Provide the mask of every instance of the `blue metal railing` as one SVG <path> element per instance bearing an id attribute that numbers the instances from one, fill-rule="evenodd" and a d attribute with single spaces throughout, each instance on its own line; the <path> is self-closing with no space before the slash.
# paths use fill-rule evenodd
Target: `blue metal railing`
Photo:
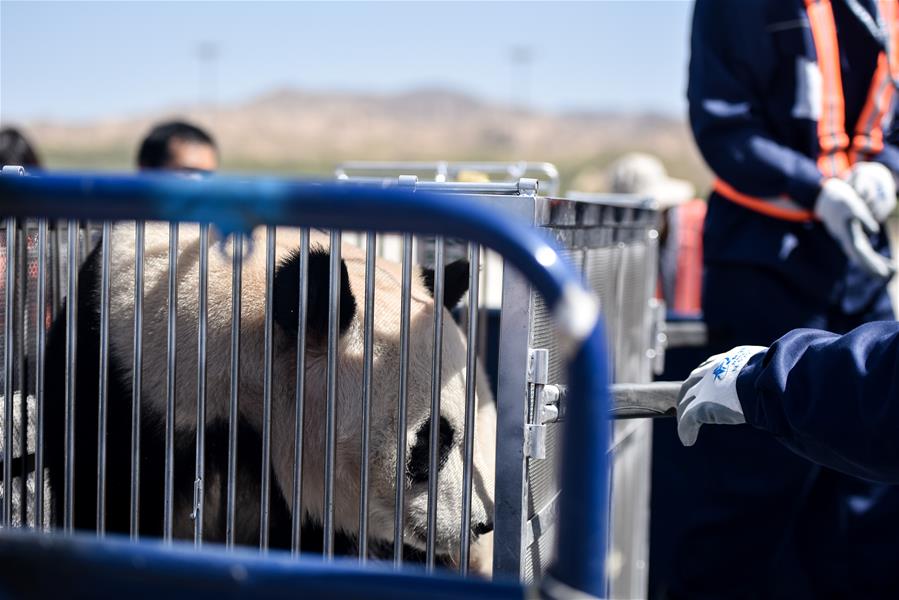
<path id="1" fill-rule="evenodd" d="M 500 212 L 491 211 L 463 196 L 358 185 L 265 179 L 235 179 L 220 177 L 198 181 L 169 176 L 94 176 L 73 174 L 32 177 L 0 176 L 0 215 L 5 217 L 102 220 L 150 220 L 210 222 L 225 232 L 247 231 L 262 224 L 441 235 L 467 239 L 495 249 L 542 294 L 570 348 L 569 405 L 562 463 L 562 489 L 556 560 L 549 569 L 544 591 L 562 593 L 576 590 L 599 598 L 605 594 L 608 481 L 607 377 L 602 328 L 595 305 L 575 271 L 548 241 L 527 224 Z M 358 568 L 355 563 L 288 560 L 273 553 L 263 560 L 253 553 L 193 552 L 163 548 L 151 542 L 130 545 L 123 542 L 40 537 L 4 532 L 0 539 L 0 585 L 13 589 L 26 578 L 39 578 L 47 590 L 72 591 L 74 585 L 100 586 L 83 589 L 108 595 L 148 590 L 196 594 L 223 590 L 276 595 L 288 591 L 310 597 L 320 594 L 337 597 L 477 597 L 482 593 L 497 597 L 521 597 L 523 590 L 515 584 L 493 584 L 445 576 L 425 577 L 412 568 L 401 572 Z"/>

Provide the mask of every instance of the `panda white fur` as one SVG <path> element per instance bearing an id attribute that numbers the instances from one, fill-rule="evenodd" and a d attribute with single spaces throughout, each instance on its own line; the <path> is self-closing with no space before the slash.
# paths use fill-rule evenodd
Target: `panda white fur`
<path id="1" fill-rule="evenodd" d="M 379 258 L 377 265 L 374 316 L 375 339 L 371 416 L 369 547 L 374 554 L 392 552 L 395 491 L 401 266 Z M 140 474 L 140 534 L 159 535 L 162 529 L 168 262 L 168 224 L 147 223 L 146 232 Z M 363 251 L 344 243 L 339 346 L 335 498 L 337 551 L 353 552 L 358 525 L 365 263 Z M 134 274 L 134 225 L 118 224 L 111 235 L 110 379 L 107 436 L 107 530 L 126 532 L 129 524 Z M 295 385 L 299 231 L 280 228 L 277 233 L 273 379 L 271 545 L 288 547 L 294 470 Z M 258 544 L 263 382 L 265 259 L 265 229 L 253 232 L 254 251 L 245 257 L 242 274 L 237 542 Z M 231 241 L 221 250 L 212 247 L 209 253 L 205 514 L 206 539 L 224 540 L 231 327 Z M 303 487 L 304 550 L 319 550 L 323 502 L 326 356 L 329 263 L 327 234 L 312 232 L 309 279 Z M 179 231 L 174 537 L 191 537 L 196 423 L 197 323 L 199 238 L 197 225 L 184 224 Z M 434 302 L 426 283 L 433 281 L 433 272 L 414 279 L 412 287 L 408 413 L 405 542 L 410 556 L 424 548 L 427 518 L 427 473 Z M 99 332 L 100 249 L 95 249 L 82 268 L 79 279 L 74 527 L 96 529 L 97 408 Z M 444 306 L 439 496 L 437 519 L 438 553 L 452 563 L 460 538 L 466 339 Z M 61 522 L 64 424 L 65 326 L 63 310 L 50 331 L 47 353 L 47 461 L 54 490 L 55 520 Z M 494 462 L 495 410 L 484 372 L 479 372 L 472 515 L 474 538 L 492 528 Z M 446 307 L 455 305 L 467 289 L 468 265 L 454 262 L 446 269 Z M 474 559 L 481 568 L 490 560 L 474 549 Z"/>

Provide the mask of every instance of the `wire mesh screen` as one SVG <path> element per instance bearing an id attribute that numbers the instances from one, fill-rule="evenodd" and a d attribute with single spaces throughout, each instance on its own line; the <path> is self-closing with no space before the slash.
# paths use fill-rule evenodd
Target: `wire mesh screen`
<path id="1" fill-rule="evenodd" d="M 611 348 L 610 358 L 616 380 L 636 383 L 649 381 L 651 377 L 649 356 L 651 324 L 649 306 L 654 290 L 656 274 L 656 248 L 653 211 L 604 207 L 602 225 L 586 228 L 551 228 L 552 235 L 569 246 L 568 257 L 580 269 L 589 287 L 599 295 Z M 645 596 L 648 536 L 649 469 L 651 434 L 651 422 L 614 423 L 617 441 L 610 450 L 612 465 L 611 533 L 609 567 L 610 598 L 628 598 Z M 550 561 L 553 545 L 543 540 L 553 535 L 551 514 L 559 492 L 560 423 L 547 423 L 545 434 L 546 459 L 527 458 L 526 501 L 530 532 L 538 532 L 528 538 L 529 545 L 523 552 L 523 573 L 526 581 L 535 580 Z M 531 348 L 549 349 L 548 382 L 566 384 L 561 352 L 551 326 L 551 318 L 538 294 L 531 294 Z M 538 410 L 532 393 L 529 419 L 534 424 Z"/>

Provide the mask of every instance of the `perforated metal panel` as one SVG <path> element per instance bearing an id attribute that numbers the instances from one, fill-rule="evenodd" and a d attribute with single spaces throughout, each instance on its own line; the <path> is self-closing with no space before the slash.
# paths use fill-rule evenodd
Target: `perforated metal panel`
<path id="1" fill-rule="evenodd" d="M 587 283 L 599 296 L 611 347 L 612 370 L 616 380 L 636 383 L 651 381 L 650 347 L 652 327 L 650 305 L 656 278 L 656 250 L 655 213 L 638 202 L 603 204 L 601 197 L 595 202 L 548 201 L 547 232 L 555 239 L 569 248 L 565 255 L 582 272 Z M 643 597 L 646 593 L 651 425 L 647 420 L 616 424 L 610 453 L 613 466 L 612 474 L 609 555 L 609 596 L 615 598 Z M 562 425 L 550 422 L 546 427 L 546 459 L 526 458 L 525 512 L 526 518 L 521 574 L 525 581 L 537 580 L 551 560 L 555 500 L 559 494 L 558 480 Z M 549 383 L 567 384 L 562 355 L 544 303 L 536 294 L 531 294 L 529 347 L 549 350 Z M 529 397 L 528 421 L 534 424 L 538 416 L 532 388 Z"/>

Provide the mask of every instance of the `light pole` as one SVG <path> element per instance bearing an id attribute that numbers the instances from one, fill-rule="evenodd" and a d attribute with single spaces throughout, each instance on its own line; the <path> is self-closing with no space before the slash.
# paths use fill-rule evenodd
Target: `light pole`
<path id="1" fill-rule="evenodd" d="M 520 45 L 511 47 L 509 55 L 512 79 L 511 86 L 511 103 L 512 107 L 518 107 L 526 110 L 530 109 L 531 68 L 533 63 L 534 57 L 533 47 Z"/>
<path id="2" fill-rule="evenodd" d="M 197 45 L 196 54 L 199 63 L 198 74 L 198 105 L 208 104 L 211 108 L 215 106 L 217 99 L 217 62 L 220 56 L 220 49 L 217 42 L 209 41 L 202 41 Z"/>

